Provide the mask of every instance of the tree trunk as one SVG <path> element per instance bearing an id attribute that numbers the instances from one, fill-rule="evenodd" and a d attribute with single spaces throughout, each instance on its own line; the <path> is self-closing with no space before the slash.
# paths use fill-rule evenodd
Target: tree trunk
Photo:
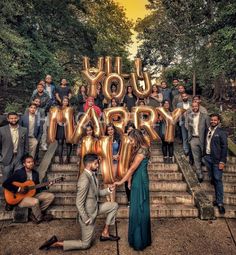
<path id="1" fill-rule="evenodd" d="M 197 95 L 196 94 L 196 73 L 194 68 L 193 73 L 193 96 Z"/>
<path id="2" fill-rule="evenodd" d="M 217 101 L 221 101 L 226 99 L 225 96 L 226 88 L 226 84 L 224 75 L 223 73 L 221 74 L 215 79 L 213 83 L 214 87 L 214 92 L 212 100 L 215 102 Z"/>

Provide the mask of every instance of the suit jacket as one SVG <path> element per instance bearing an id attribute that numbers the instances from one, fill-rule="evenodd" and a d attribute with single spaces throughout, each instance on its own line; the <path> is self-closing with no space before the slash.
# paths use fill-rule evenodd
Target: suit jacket
<path id="1" fill-rule="evenodd" d="M 40 121 L 40 116 L 41 115 L 37 114 L 35 116 L 34 134 L 34 138 L 36 138 L 38 140 L 40 140 L 41 137 L 43 132 L 43 127 L 42 123 L 43 124 L 41 120 Z M 27 129 L 27 135 L 28 137 L 29 127 L 29 112 L 27 111 L 21 118 L 19 124 Z"/>
<path id="2" fill-rule="evenodd" d="M 10 164 L 13 157 L 13 144 L 9 125 L 7 125 L 0 128 L 0 159 L 4 166 L 6 166 Z M 18 144 L 17 155 L 16 159 L 20 161 L 24 155 L 28 153 L 29 149 L 28 138 L 27 133 L 27 129 L 23 127 L 19 126 L 19 139 Z"/>
<path id="3" fill-rule="evenodd" d="M 187 113 L 188 109 L 184 114 L 183 113 L 179 119 L 179 124 L 180 126 L 185 125 L 185 117 Z M 175 108 L 179 108 L 183 109 L 183 101 L 182 101 L 178 103 L 177 102 L 177 107 Z M 191 107 L 191 103 L 193 103 L 189 100 L 190 107 Z"/>
<path id="4" fill-rule="evenodd" d="M 23 166 L 23 168 L 16 170 L 13 175 L 6 180 L 2 185 L 4 188 L 14 193 L 16 193 L 18 191 L 18 187 L 12 184 L 14 182 L 18 182 L 22 183 L 26 181 L 27 181 L 27 176 L 25 168 Z M 39 173 L 34 170 L 32 170 L 32 180 L 33 180 L 35 184 L 39 184 Z M 41 190 L 37 189 L 36 192 L 38 192 Z"/>
<path id="5" fill-rule="evenodd" d="M 99 198 L 100 196 L 104 196 L 110 194 L 108 190 L 108 188 L 101 190 L 100 191 L 98 185 L 95 185 L 93 178 L 87 171 L 83 171 L 79 178 L 77 186 L 77 190 L 76 205 L 78 209 L 79 215 L 82 220 L 84 223 L 90 219 L 93 221 L 96 219 L 98 212 L 98 204 Z"/>
<path id="6" fill-rule="evenodd" d="M 210 155 L 214 164 L 218 164 L 221 162 L 225 163 L 226 165 L 227 157 L 228 148 L 227 139 L 227 135 L 225 131 L 219 127 L 217 127 L 213 135 L 211 140 L 210 147 L 211 152 Z"/>
<path id="7" fill-rule="evenodd" d="M 202 151 L 204 151 L 205 142 L 205 138 L 206 136 L 207 130 L 210 124 L 208 115 L 204 113 L 200 112 L 198 128 L 199 138 L 201 143 Z M 188 141 L 190 142 L 192 138 L 193 134 L 193 121 L 192 112 L 190 112 L 190 113 L 186 115 L 185 122 L 185 126 L 188 131 Z"/>

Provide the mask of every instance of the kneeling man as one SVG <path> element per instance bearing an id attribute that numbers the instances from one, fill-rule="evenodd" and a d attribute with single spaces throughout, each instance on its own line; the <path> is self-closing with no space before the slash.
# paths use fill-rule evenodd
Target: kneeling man
<path id="1" fill-rule="evenodd" d="M 114 186 L 109 184 L 108 188 L 99 191 L 98 182 L 95 173 L 99 166 L 99 162 L 97 154 L 86 154 L 83 159 L 83 161 L 85 168 L 82 174 L 80 175 L 77 186 L 77 190 L 76 205 L 78 210 L 79 216 L 79 222 L 81 229 L 81 240 L 76 240 L 58 241 L 57 237 L 54 236 L 43 244 L 39 249 L 48 249 L 52 247 L 62 247 L 65 251 L 70 250 L 79 250 L 86 249 L 90 248 L 95 228 L 95 222 L 98 215 L 103 214 L 107 214 L 105 226 L 100 237 L 100 241 L 116 241 L 120 239 L 118 236 L 114 236 L 109 233 L 109 226 L 115 224 L 115 219 L 117 212 L 118 208 L 118 204 L 115 202 L 111 202 L 99 203 L 99 197 L 108 195 L 113 192 Z"/>

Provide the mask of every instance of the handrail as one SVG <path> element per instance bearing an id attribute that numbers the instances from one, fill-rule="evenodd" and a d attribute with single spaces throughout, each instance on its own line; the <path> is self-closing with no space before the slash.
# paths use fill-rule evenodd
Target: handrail
<path id="1" fill-rule="evenodd" d="M 228 149 L 235 157 L 236 155 L 236 144 L 233 142 L 231 138 L 228 138 Z"/>
<path id="2" fill-rule="evenodd" d="M 53 156 L 54 157 L 58 144 L 56 140 L 55 142 L 50 144 L 47 151 L 44 156 L 42 160 L 41 161 L 40 165 L 38 166 L 37 170 L 39 174 L 39 178 L 40 182 L 44 179 L 52 161 Z"/>

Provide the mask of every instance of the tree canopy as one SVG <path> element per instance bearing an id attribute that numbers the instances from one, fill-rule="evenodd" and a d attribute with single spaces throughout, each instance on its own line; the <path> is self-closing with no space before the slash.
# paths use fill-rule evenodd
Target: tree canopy
<path id="1" fill-rule="evenodd" d="M 124 62 L 128 65 L 128 46 L 130 42 L 131 34 L 130 29 L 133 25 L 126 17 L 123 8 L 111 0 L 83 0 L 24 0 L 20 1 L 14 0 L 4 0 L 0 2 L 0 50 L 1 54 L 0 63 L 0 68 L 1 84 L 11 86 L 21 85 L 25 88 L 32 88 L 38 80 L 43 79 L 47 73 L 52 74 L 58 81 L 61 77 L 65 77 L 71 81 L 79 77 L 82 65 L 82 56 L 86 55 L 94 59 L 102 55 L 120 56 L 124 58 Z"/>
<path id="2" fill-rule="evenodd" d="M 196 74 L 197 80 L 201 86 L 209 88 L 211 86 L 214 90 L 214 98 L 219 99 L 224 97 L 224 80 L 231 78 L 235 79 L 236 75 L 236 64 L 235 60 L 236 56 L 236 2 L 232 0 L 226 0 L 222 1 L 216 0 L 175 0 L 171 1 L 165 0 L 149 0 L 147 8 L 151 10 L 151 14 L 138 21 L 135 28 L 139 34 L 139 40 L 143 41 L 138 54 L 143 58 L 146 65 L 154 65 L 158 69 L 162 68 L 167 72 L 174 66 L 175 70 L 179 70 L 182 75 L 191 78 Z"/>

